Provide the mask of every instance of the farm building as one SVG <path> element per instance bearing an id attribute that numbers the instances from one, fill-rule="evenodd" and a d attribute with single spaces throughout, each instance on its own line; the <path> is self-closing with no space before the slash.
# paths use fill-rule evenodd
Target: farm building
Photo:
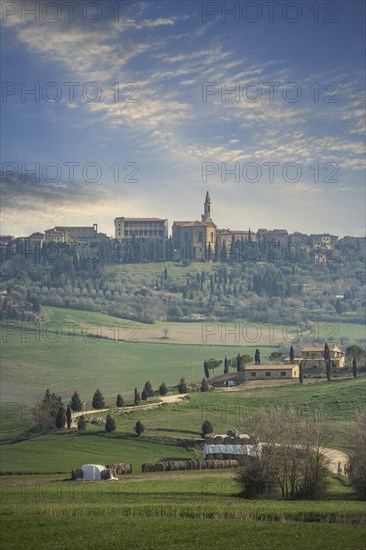
<path id="1" fill-rule="evenodd" d="M 293 379 L 299 377 L 299 364 L 286 364 L 276 365 L 270 364 L 264 365 L 260 365 L 252 365 L 245 368 L 245 381 L 254 380 L 260 380 L 283 379 Z"/>
<path id="2" fill-rule="evenodd" d="M 302 362 L 303 367 L 310 367 L 314 368 L 321 367 L 325 367 L 324 350 L 324 346 L 311 346 L 309 347 L 304 347 L 301 352 Z M 337 345 L 333 344 L 329 344 L 329 349 L 331 362 L 333 367 L 339 368 L 343 368 L 345 363 L 345 354 Z"/>

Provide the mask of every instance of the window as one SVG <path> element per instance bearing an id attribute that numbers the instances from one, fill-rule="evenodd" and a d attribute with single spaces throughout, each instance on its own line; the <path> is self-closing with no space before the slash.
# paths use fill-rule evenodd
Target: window
<path id="1" fill-rule="evenodd" d="M 201 243 L 203 242 L 203 233 L 200 231 L 198 234 L 198 242 Z"/>
<path id="2" fill-rule="evenodd" d="M 250 376 L 254 378 L 255 376 L 256 378 L 256 372 L 252 372 L 251 371 Z"/>
<path id="3" fill-rule="evenodd" d="M 282 377 L 286 377 L 286 373 L 287 375 L 286 371 L 281 371 L 280 376 Z"/>
<path id="4" fill-rule="evenodd" d="M 271 377 L 272 373 L 270 371 L 266 371 L 265 374 L 266 377 Z"/>

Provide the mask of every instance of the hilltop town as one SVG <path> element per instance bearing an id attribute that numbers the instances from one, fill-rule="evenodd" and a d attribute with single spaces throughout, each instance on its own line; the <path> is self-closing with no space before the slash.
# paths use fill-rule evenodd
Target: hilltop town
<path id="1" fill-rule="evenodd" d="M 361 259 L 365 259 L 366 237 L 346 236 L 340 239 L 335 235 L 327 233 L 310 235 L 298 232 L 289 233 L 286 229 L 233 230 L 228 228 L 218 228 L 213 220 L 211 196 L 207 190 L 201 220 L 174 221 L 169 235 L 168 219 L 154 217 L 148 218 L 117 217 L 114 221 L 115 233 L 112 237 L 98 231 L 98 223 L 88 226 L 57 226 L 25 236 L 0 235 L 0 253 L 3 261 L 15 255 L 20 255 L 35 261 L 45 254 L 48 244 L 53 251 L 56 244 L 60 248 L 70 247 L 80 253 L 86 250 L 86 254 L 101 257 L 108 262 L 122 262 L 126 263 L 188 260 L 192 261 L 237 262 L 275 261 L 280 259 L 292 262 L 308 261 L 314 263 L 324 264 L 346 260 L 350 254 Z"/>

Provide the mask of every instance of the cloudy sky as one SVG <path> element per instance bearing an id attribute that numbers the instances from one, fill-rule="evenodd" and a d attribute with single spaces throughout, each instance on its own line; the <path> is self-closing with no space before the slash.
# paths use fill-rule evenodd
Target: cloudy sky
<path id="1" fill-rule="evenodd" d="M 362 1 L 314 2 L 213 2 L 156 0 L 143 2 L 43 2 L 2 2 L 2 171 L 2 234 L 24 235 L 56 225 L 90 225 L 97 222 L 101 231 L 113 234 L 113 219 L 118 216 L 158 216 L 169 220 L 200 219 L 205 192 L 209 188 L 213 204 L 213 218 L 217 225 L 234 229 L 283 228 L 308 232 L 329 232 L 339 235 L 363 235 L 365 230 L 364 129 L 365 5 Z M 225 13 L 225 9 L 237 7 L 236 14 Z"/>

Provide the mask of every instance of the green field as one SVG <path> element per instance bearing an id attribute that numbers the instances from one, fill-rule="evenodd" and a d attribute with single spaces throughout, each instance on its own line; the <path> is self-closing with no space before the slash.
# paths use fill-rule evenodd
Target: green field
<path id="1" fill-rule="evenodd" d="M 163 405 L 157 409 L 132 411 L 124 413 L 117 409 L 113 413 L 117 426 L 116 432 L 107 435 L 101 427 L 89 424 L 86 433 L 62 431 L 21 440 L 16 438 L 30 422 L 24 413 L 23 424 L 19 416 L 30 409 L 16 410 L 4 405 L 3 414 L 1 447 L 1 471 L 18 473 L 25 472 L 45 473 L 60 472 L 66 473 L 79 464 L 90 462 L 100 463 L 131 462 L 138 470 L 143 462 L 154 462 L 164 458 L 203 458 L 201 450 L 188 450 L 176 445 L 178 439 L 200 439 L 201 424 L 206 418 L 211 421 L 216 433 L 223 433 L 234 427 L 242 431 L 248 430 L 246 415 L 259 407 L 269 407 L 279 403 L 297 406 L 304 417 L 309 416 L 320 406 L 326 415 L 329 434 L 327 446 L 348 452 L 352 447 L 352 430 L 356 416 L 365 404 L 365 377 L 328 382 L 323 380 L 304 384 L 286 385 L 271 388 L 265 387 L 234 391 L 217 390 L 208 393 L 194 392 L 181 403 Z M 139 438 L 133 436 L 136 420 L 143 420 L 147 431 Z"/>
<path id="2" fill-rule="evenodd" d="M 321 502 L 246 501 L 236 497 L 237 489 L 231 470 L 218 474 L 195 472 L 153 474 L 144 480 L 142 476 L 132 476 L 117 482 L 98 483 L 68 482 L 56 477 L 28 476 L 2 478 L 2 503 L 1 507 L 2 547 L 7 549 L 32 548 L 48 549 L 52 538 L 52 546 L 59 549 L 79 548 L 184 549 L 188 547 L 220 548 L 229 542 L 238 548 L 258 549 L 309 548 L 309 544 L 315 548 L 355 549 L 363 546 L 365 505 L 353 499 L 348 488 L 336 479 L 332 479 L 332 492 L 329 500 Z M 23 529 L 16 529 L 20 523 Z"/>

